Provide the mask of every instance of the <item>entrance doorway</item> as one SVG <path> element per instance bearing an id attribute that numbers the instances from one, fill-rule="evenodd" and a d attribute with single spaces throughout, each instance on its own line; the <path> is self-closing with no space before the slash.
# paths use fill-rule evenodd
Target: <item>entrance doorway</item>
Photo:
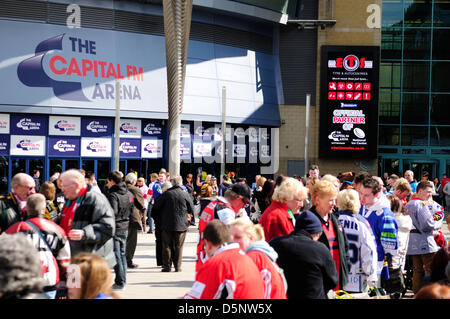
<path id="1" fill-rule="evenodd" d="M 138 173 L 138 177 L 145 177 L 145 174 L 143 162 L 141 159 L 127 159 L 125 160 L 120 160 L 119 169 L 124 175 L 126 175 L 133 170 L 134 171 Z"/>
<path id="2" fill-rule="evenodd" d="M 404 170 L 404 171 L 409 170 L 413 171 L 414 175 L 414 178 L 419 182 L 421 179 L 421 177 L 424 172 L 428 172 L 429 174 L 429 179 L 432 180 L 433 178 L 438 176 L 439 169 L 438 164 L 437 162 L 425 162 L 410 160 L 412 161 L 404 160 L 403 166 Z"/>
<path id="3" fill-rule="evenodd" d="M 45 162 L 44 158 L 23 158 L 11 157 L 11 178 L 18 173 L 26 173 L 33 177 L 33 170 L 40 170 L 40 176 L 39 178 L 41 185 L 44 179 L 45 169 L 44 171 L 45 166 Z"/>
<path id="4" fill-rule="evenodd" d="M 111 165 L 111 160 L 103 159 L 83 159 L 82 162 L 82 167 L 85 171 L 89 171 L 94 173 L 98 185 L 101 191 L 102 190 L 103 191 L 108 173 L 112 170 Z"/>
<path id="5" fill-rule="evenodd" d="M 61 158 L 55 159 L 51 159 L 50 157 L 49 164 L 50 168 L 49 172 L 51 177 L 53 174 L 58 172 L 61 173 L 67 170 L 72 169 L 79 169 L 80 167 L 79 163 L 79 159 L 59 159 Z"/>

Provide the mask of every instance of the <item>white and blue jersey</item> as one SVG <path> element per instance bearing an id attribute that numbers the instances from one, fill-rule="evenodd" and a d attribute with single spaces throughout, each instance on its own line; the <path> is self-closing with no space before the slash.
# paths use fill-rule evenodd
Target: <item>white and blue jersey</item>
<path id="1" fill-rule="evenodd" d="M 390 209 L 390 202 L 380 199 L 373 205 L 369 207 L 361 206 L 360 214 L 367 219 L 372 229 L 377 244 L 378 266 L 378 274 L 380 274 L 383 267 L 385 255 L 388 257 L 397 255 L 398 251 L 398 226 L 394 215 Z"/>
<path id="2" fill-rule="evenodd" d="M 377 264 L 378 260 L 377 255 L 377 248 L 375 240 L 370 224 L 365 218 L 360 215 L 345 211 L 339 211 L 339 221 L 344 229 L 349 243 L 349 255 L 351 263 L 351 267 L 348 276 L 348 283 L 344 286 L 344 290 L 350 292 L 362 292 L 364 282 L 367 281 L 377 282 L 378 277 L 377 272 Z"/>

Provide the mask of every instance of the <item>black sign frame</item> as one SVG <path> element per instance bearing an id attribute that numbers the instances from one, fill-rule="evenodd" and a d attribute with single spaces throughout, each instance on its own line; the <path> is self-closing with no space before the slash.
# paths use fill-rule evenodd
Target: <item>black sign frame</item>
<path id="1" fill-rule="evenodd" d="M 320 111 L 319 134 L 319 157 L 326 158 L 373 159 L 377 157 L 378 141 L 378 112 L 379 92 L 380 46 L 335 46 L 323 45 L 321 49 Z"/>

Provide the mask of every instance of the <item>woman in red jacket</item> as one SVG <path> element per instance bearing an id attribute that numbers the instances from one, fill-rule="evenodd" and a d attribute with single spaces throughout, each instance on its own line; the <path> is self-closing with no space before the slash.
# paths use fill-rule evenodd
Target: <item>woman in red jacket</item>
<path id="1" fill-rule="evenodd" d="M 301 182 L 293 178 L 288 177 L 283 180 L 280 185 L 275 188 L 271 204 L 264 212 L 259 222 L 264 230 L 265 240 L 268 242 L 275 237 L 286 235 L 290 234 L 294 229 L 295 219 L 293 214 L 303 206 L 303 202 L 307 197 L 307 190 Z"/>
<path id="2" fill-rule="evenodd" d="M 238 218 L 230 224 L 230 232 L 234 242 L 238 243 L 241 249 L 245 251 L 249 257 L 253 260 L 259 270 L 265 286 L 265 299 L 286 299 L 287 284 L 283 272 L 276 263 L 278 256 L 276 252 L 264 239 L 264 233 L 262 228 L 260 225 L 256 225 L 248 218 Z"/>

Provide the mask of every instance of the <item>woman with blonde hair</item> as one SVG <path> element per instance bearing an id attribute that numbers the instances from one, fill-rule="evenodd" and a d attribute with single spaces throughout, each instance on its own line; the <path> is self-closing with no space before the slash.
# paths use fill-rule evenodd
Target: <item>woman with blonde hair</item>
<path id="1" fill-rule="evenodd" d="M 349 277 L 348 283 L 344 286 L 344 290 L 348 292 L 358 293 L 362 292 L 365 284 L 372 286 L 377 282 L 377 252 L 375 238 L 367 220 L 359 214 L 360 206 L 359 193 L 352 189 L 347 189 L 340 192 L 337 197 L 337 203 L 339 210 L 339 220 L 346 234 L 349 244 L 349 253 L 351 264 L 352 264 L 348 275 Z"/>
<path id="2" fill-rule="evenodd" d="M 72 257 L 71 264 L 73 271 L 68 273 L 68 283 L 79 283 L 79 287 L 72 287 L 68 284 L 68 299 L 119 299 L 119 296 L 112 291 L 112 283 L 113 281 L 111 271 L 106 261 L 101 256 L 90 253 L 80 253 Z M 73 265 L 79 266 L 74 268 Z"/>
<path id="3" fill-rule="evenodd" d="M 264 239 L 264 231 L 261 225 L 256 225 L 248 218 L 238 218 L 230 224 L 230 232 L 234 242 L 239 243 L 241 249 L 245 251 L 249 257 L 253 260 L 260 272 L 262 278 L 265 284 L 265 299 L 286 299 L 286 293 L 287 287 L 283 272 L 276 263 L 278 256 L 276 252 Z"/>
<path id="4" fill-rule="evenodd" d="M 54 221 L 59 217 L 60 213 L 59 209 L 57 207 L 54 203 L 54 202 L 56 195 L 56 187 L 53 183 L 48 181 L 42 184 L 39 189 L 39 193 L 40 193 L 45 196 L 46 202 L 46 210 L 44 216 L 45 218 L 49 220 Z"/>
<path id="5" fill-rule="evenodd" d="M 293 178 L 285 177 L 277 187 L 276 185 L 272 198 L 272 202 L 269 207 L 265 210 L 258 223 L 264 228 L 265 241 L 269 241 L 273 238 L 279 236 L 287 235 L 293 231 L 295 222 L 294 215 L 303 205 L 303 201 L 307 198 L 307 191 L 301 182 Z"/>
<path id="6" fill-rule="evenodd" d="M 319 239 L 319 241 L 326 245 L 329 249 L 335 263 L 337 271 L 339 275 L 339 283 L 335 290 L 342 289 L 348 281 L 348 274 L 351 264 L 348 253 L 348 241 L 344 231 L 336 213 L 333 212 L 336 204 L 338 189 L 334 184 L 326 180 L 320 180 L 312 187 L 311 197 L 313 205 L 310 210 L 312 212 L 318 217 L 321 222 L 323 232 Z"/>

